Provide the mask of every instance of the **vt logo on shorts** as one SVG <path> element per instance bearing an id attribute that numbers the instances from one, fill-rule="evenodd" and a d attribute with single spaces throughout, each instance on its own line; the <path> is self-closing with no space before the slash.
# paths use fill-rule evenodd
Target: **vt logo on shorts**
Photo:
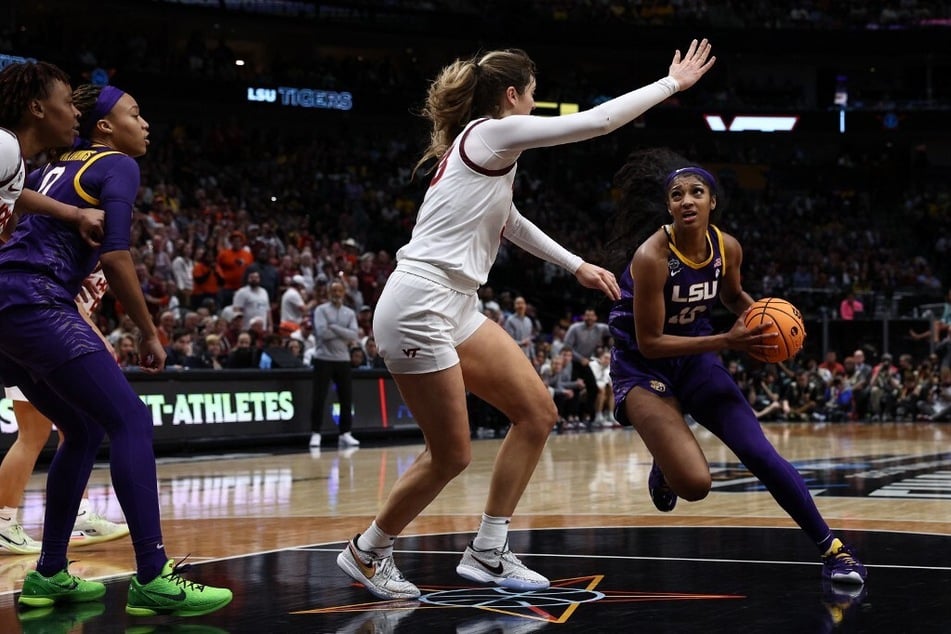
<path id="1" fill-rule="evenodd" d="M 409 358 L 415 358 L 417 354 L 420 349 L 418 348 L 403 348 L 402 351 L 405 356 Z"/>

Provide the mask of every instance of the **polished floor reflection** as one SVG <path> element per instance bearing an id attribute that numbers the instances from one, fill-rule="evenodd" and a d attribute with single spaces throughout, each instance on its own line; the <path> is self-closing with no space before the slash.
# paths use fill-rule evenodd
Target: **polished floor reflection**
<path id="1" fill-rule="evenodd" d="M 347 537 L 365 528 L 398 475 L 410 465 L 422 446 L 414 443 L 385 444 L 369 439 L 360 450 L 312 452 L 293 449 L 160 459 L 159 469 L 166 546 L 171 556 L 195 562 L 195 579 L 233 587 L 236 601 L 218 613 L 192 619 L 133 619 L 122 612 L 133 556 L 129 539 L 71 551 L 74 573 L 107 580 L 108 592 L 103 601 L 40 613 L 16 613 L 14 598 L 25 574 L 36 558 L 0 556 L 0 632 L 449 632 L 468 633 L 556 631 L 615 632 L 880 632 L 951 631 L 951 601 L 944 590 L 951 573 L 951 426 L 909 424 L 767 424 L 768 438 L 801 470 L 826 520 L 858 548 L 871 573 L 865 590 L 822 586 L 815 551 L 801 532 L 727 449 L 700 428 L 695 429 L 714 474 L 714 491 L 702 503 L 681 503 L 671 515 L 655 511 L 645 491 L 650 457 L 637 435 L 627 429 L 553 435 L 513 523 L 512 546 L 524 559 L 554 581 L 546 592 L 516 594 L 471 585 L 454 574 L 457 559 L 477 525 L 498 440 L 474 440 L 472 466 L 452 483 L 397 544 L 400 568 L 425 591 L 421 601 L 404 604 L 380 603 L 338 571 L 333 559 Z M 114 520 L 121 517 L 105 467 L 94 472 L 89 491 L 94 505 Z M 22 520 L 35 538 L 41 534 L 44 473 L 31 479 Z"/>

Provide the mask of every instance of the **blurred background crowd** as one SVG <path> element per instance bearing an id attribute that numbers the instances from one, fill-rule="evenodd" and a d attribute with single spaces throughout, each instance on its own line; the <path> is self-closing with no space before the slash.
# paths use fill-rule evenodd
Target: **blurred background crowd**
<path id="1" fill-rule="evenodd" d="M 944 2 L 917 0 L 865 2 L 721 2 L 712 0 L 414 1 L 307 2 L 294 0 L 249 2 L 162 0 L 101 3 L 95 14 L 64 0 L 5 8 L 0 53 L 55 62 L 80 81 L 108 81 L 135 94 L 152 127 L 133 227 L 133 252 L 143 290 L 171 353 L 168 368 L 307 367 L 314 342 L 310 311 L 326 299 L 328 282 L 342 280 L 362 330 L 352 347 L 354 367 L 381 368 L 372 335 L 372 311 L 400 246 L 408 240 L 428 177 L 411 172 L 427 140 L 425 123 L 417 114 L 429 79 L 451 59 L 506 45 L 525 48 L 538 64 L 539 115 L 586 107 L 664 76 L 672 51 L 695 37 L 710 37 L 719 60 L 709 77 L 617 134 L 582 144 L 530 153 L 520 160 L 515 198 L 522 213 L 583 257 L 599 263 L 612 230 L 613 175 L 634 147 L 667 144 L 711 170 L 720 178 L 725 211 L 718 223 L 744 244 L 744 284 L 753 296 L 786 296 L 806 314 L 810 344 L 800 359 L 779 367 L 735 359 L 737 375 L 764 418 L 843 420 L 851 418 L 942 416 L 951 381 L 945 310 L 951 303 L 951 126 L 951 50 L 944 44 L 951 29 L 951 8 Z M 505 244 L 482 296 L 487 315 L 505 325 L 521 296 L 534 329 L 531 353 L 540 372 L 549 372 L 561 336 L 590 306 L 605 320 L 608 306 L 573 282 L 569 275 Z M 798 114 L 793 132 L 713 132 L 703 115 Z M 121 306 L 107 295 L 98 317 L 124 366 L 135 367 L 134 331 Z M 303 87 L 329 102 L 346 93 L 348 107 L 307 107 L 250 100 L 257 90 Z M 582 409 L 565 413 L 565 422 L 609 423 L 608 414 Z M 863 379 L 856 376 L 856 365 L 876 369 L 887 361 L 889 368 Z M 830 352 L 844 364 L 821 372 Z M 814 404 L 802 410 L 804 393 Z"/>

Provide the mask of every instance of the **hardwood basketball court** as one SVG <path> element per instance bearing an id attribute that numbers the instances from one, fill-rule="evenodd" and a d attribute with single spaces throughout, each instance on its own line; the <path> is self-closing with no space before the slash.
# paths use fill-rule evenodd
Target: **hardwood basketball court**
<path id="1" fill-rule="evenodd" d="M 711 464 L 715 489 L 705 501 L 679 504 L 672 514 L 655 511 L 645 489 L 651 458 L 635 432 L 619 429 L 553 434 L 512 525 L 511 546 L 526 562 L 553 580 L 545 592 L 516 593 L 473 585 L 455 574 L 456 563 L 478 524 L 499 439 L 473 440 L 473 463 L 397 541 L 397 564 L 424 592 L 419 602 L 380 602 L 337 569 L 334 558 L 349 537 L 367 526 L 393 483 L 421 450 L 420 438 L 388 444 L 369 438 L 359 450 L 297 448 L 160 458 L 159 471 L 165 545 L 170 556 L 196 565 L 189 578 L 234 589 L 235 601 L 217 613 L 195 618 L 133 618 L 122 611 L 134 557 L 129 539 L 70 551 L 71 572 L 108 582 L 104 600 L 39 612 L 18 612 L 15 600 L 24 575 L 36 564 L 33 556 L 0 556 L 0 631 L 5 632 L 449 632 L 466 633 L 564 631 L 605 632 L 902 632 L 951 630 L 951 601 L 946 592 L 951 571 L 951 455 L 947 426 L 917 423 L 783 424 L 765 424 L 769 438 L 802 472 L 827 522 L 855 547 L 870 571 L 865 589 L 833 588 L 821 584 L 818 556 L 807 538 L 724 446 L 702 428 L 693 427 Z M 33 475 L 21 517 L 30 535 L 41 536 L 45 472 Z M 104 464 L 94 471 L 89 488 L 93 504 L 112 520 L 122 518 Z"/>

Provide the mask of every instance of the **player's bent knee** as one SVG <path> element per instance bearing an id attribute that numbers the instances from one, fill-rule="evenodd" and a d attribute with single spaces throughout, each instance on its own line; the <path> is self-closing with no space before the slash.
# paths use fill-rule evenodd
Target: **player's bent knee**
<path id="1" fill-rule="evenodd" d="M 704 475 L 689 476 L 677 483 L 668 482 L 680 498 L 691 502 L 703 500 L 710 492 L 712 485 L 712 481 L 708 473 Z"/>

